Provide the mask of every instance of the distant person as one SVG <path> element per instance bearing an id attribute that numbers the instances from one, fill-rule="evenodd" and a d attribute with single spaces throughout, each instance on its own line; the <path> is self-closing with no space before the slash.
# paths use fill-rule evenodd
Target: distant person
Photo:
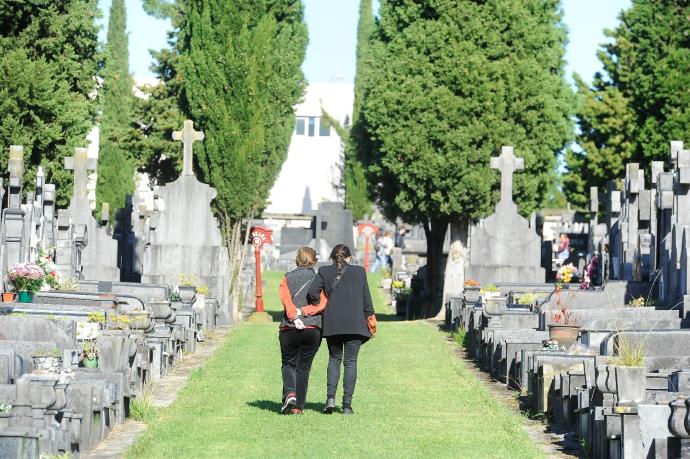
<path id="1" fill-rule="evenodd" d="M 383 249 L 383 230 L 379 229 L 376 236 L 374 243 L 375 258 L 375 262 L 371 269 L 371 272 L 376 272 L 380 268 L 386 265 L 387 261 L 385 257 L 385 253 Z"/>
<path id="2" fill-rule="evenodd" d="M 391 254 L 394 247 L 395 246 L 392 233 L 390 230 L 386 230 L 382 239 L 381 240 L 381 245 L 382 255 L 386 265 L 392 269 L 392 259 Z"/>
<path id="3" fill-rule="evenodd" d="M 566 233 L 560 233 L 559 238 L 559 245 L 558 249 L 557 258 L 564 261 L 570 257 L 570 242 L 569 238 Z"/>
<path id="4" fill-rule="evenodd" d="M 349 248 L 343 244 L 337 244 L 329 255 L 333 264 L 319 268 L 317 276 L 311 285 L 308 298 L 313 301 L 318 300 L 324 292 L 328 299 L 323 316 L 323 335 L 326 339 L 329 352 L 329 360 L 327 374 L 327 398 L 323 412 L 330 415 L 335 409 L 335 397 L 340 375 L 341 362 L 344 362 L 344 371 L 342 411 L 346 415 L 353 415 L 352 401 L 356 383 L 358 354 L 362 344 L 376 334 L 376 318 L 367 281 L 366 272 L 362 267 L 350 264 L 352 257 Z"/>
<path id="5" fill-rule="evenodd" d="M 283 390 L 282 414 L 302 414 L 305 405 L 309 376 L 313 360 L 321 344 L 322 313 L 326 303 L 326 295 L 317 296 L 316 305 L 309 305 L 307 299 L 311 284 L 317 276 L 314 269 L 317 259 L 316 251 L 309 247 L 301 247 L 296 254 L 296 269 L 287 273 L 279 286 L 279 292 L 284 311 L 280 326 L 279 338 L 281 350 Z"/>
<path id="6" fill-rule="evenodd" d="M 396 233 L 395 238 L 395 247 L 398 248 L 404 249 L 406 248 L 405 241 L 405 236 L 408 230 L 404 227 L 400 227 Z"/>

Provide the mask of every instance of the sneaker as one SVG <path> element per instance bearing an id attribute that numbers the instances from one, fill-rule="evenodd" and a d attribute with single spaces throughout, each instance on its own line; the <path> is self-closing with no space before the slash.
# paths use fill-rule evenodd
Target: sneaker
<path id="1" fill-rule="evenodd" d="M 351 406 L 343 406 L 343 410 L 342 411 L 344 415 L 354 415 L 354 411 L 353 411 Z"/>
<path id="2" fill-rule="evenodd" d="M 295 392 L 289 392 L 285 397 L 284 403 L 281 409 L 281 414 L 289 414 L 291 410 L 295 405 L 297 401 Z"/>
<path id="3" fill-rule="evenodd" d="M 303 414 L 303 410 L 299 408 L 292 408 L 290 414 L 297 415 L 301 415 Z"/>
<path id="4" fill-rule="evenodd" d="M 328 397 L 323 412 L 325 414 L 332 414 L 335 408 L 335 399 L 332 397 Z"/>

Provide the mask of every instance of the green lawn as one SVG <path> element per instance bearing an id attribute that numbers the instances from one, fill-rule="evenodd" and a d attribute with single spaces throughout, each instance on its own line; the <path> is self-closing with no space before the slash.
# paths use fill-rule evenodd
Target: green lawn
<path id="1" fill-rule="evenodd" d="M 157 411 L 148 419 L 149 429 L 130 452 L 128 457 L 219 457 L 541 457 L 540 450 L 531 443 L 520 427 L 519 418 L 500 405 L 463 366 L 453 353 L 443 334 L 426 322 L 380 322 L 378 336 L 363 347 L 360 355 L 358 383 L 353 404 L 356 416 L 346 418 L 339 413 L 327 416 L 320 413 L 325 394 L 325 373 L 327 354 L 325 346 L 319 351 L 313 367 L 307 408 L 303 416 L 282 416 L 278 414 L 281 396 L 280 359 L 276 324 L 243 324 L 233 330 L 225 344 L 204 367 L 196 371 L 171 407 Z M 265 295 L 267 311 L 280 310 L 275 291 L 282 273 L 267 273 Z M 377 311 L 381 314 L 386 310 L 380 289 L 372 289 Z"/>

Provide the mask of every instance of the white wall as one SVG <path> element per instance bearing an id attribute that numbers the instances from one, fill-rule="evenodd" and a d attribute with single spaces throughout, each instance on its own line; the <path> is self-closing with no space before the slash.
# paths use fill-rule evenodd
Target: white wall
<path id="1" fill-rule="evenodd" d="M 319 83 L 308 86 L 302 103 L 295 107 L 297 123 L 304 122 L 304 134 L 299 134 L 296 127 L 291 140 L 287 158 L 271 191 L 266 213 L 303 214 L 317 209 L 319 203 L 325 201 L 343 201 L 342 182 L 343 146 L 334 128 L 330 128 L 329 136 L 320 136 L 320 129 L 322 106 L 328 113 L 342 124 L 351 122 L 354 89 L 352 84 L 344 83 Z M 313 119 L 314 127 L 313 135 L 309 135 L 309 119 Z"/>

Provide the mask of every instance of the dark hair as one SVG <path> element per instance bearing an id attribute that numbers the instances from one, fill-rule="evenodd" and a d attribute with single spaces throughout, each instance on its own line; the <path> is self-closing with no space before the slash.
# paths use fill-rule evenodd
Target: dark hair
<path id="1" fill-rule="evenodd" d="M 337 270 L 337 275 L 340 276 L 343 267 L 346 263 L 345 259 L 351 257 L 351 253 L 349 247 L 344 244 L 337 244 L 331 251 L 330 258 L 336 266 Z"/>

